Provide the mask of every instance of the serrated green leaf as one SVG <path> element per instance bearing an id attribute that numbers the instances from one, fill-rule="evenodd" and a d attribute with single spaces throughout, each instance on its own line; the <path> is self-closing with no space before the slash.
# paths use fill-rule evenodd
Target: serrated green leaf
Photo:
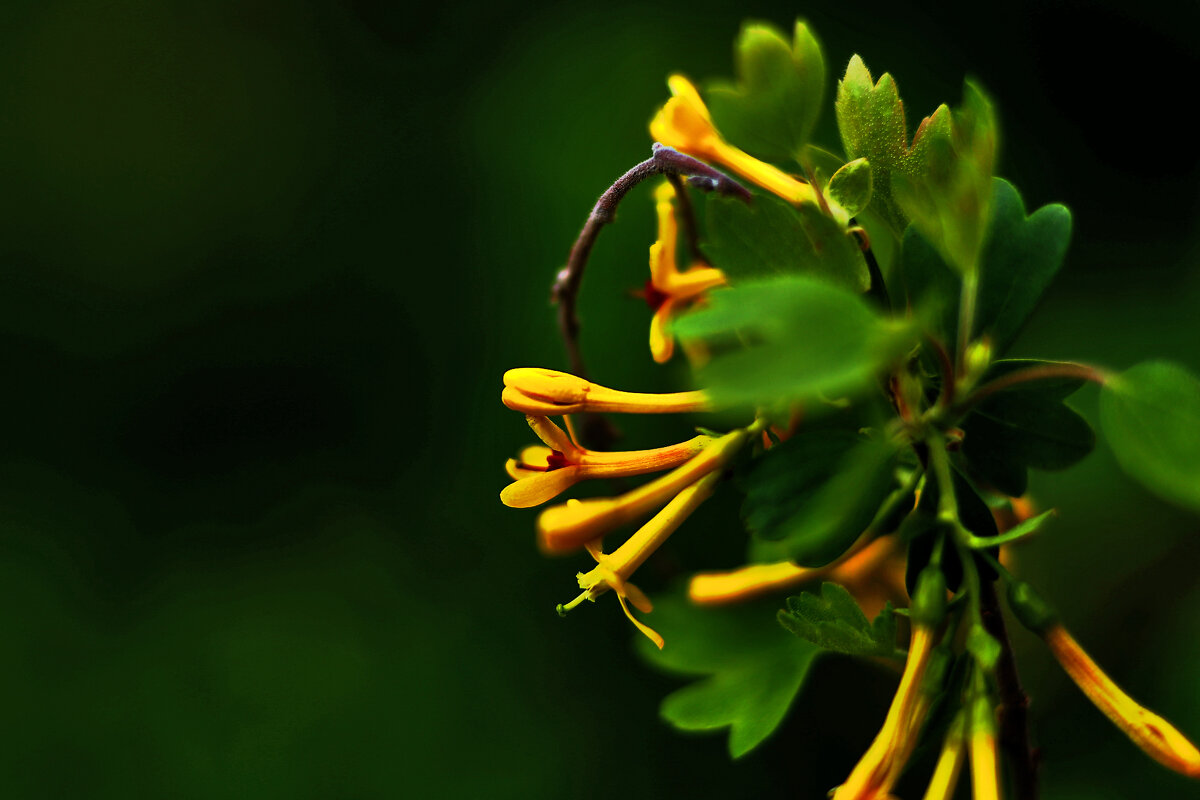
<path id="1" fill-rule="evenodd" d="M 1200 512 L 1200 381 L 1182 366 L 1168 362 L 1156 361 L 1142 363 L 1106 381 L 1101 394 L 1100 413 L 1101 424 L 1118 462 L 1126 472 L 1162 498 Z"/>
<path id="2" fill-rule="evenodd" d="M 876 83 L 861 58 L 856 54 L 850 61 L 843 79 L 838 83 L 835 109 L 840 134 L 848 159 L 867 158 L 872 167 L 874 183 L 873 195 L 882 215 L 897 233 L 902 232 L 908 221 L 892 198 L 891 185 L 891 172 L 908 170 L 908 142 L 904 108 L 894 81 L 889 73 L 884 73 Z"/>
<path id="3" fill-rule="evenodd" d="M 715 351 L 712 360 L 698 371 L 700 380 L 718 404 L 775 404 L 788 400 L 814 403 L 808 410 L 817 411 L 821 401 L 867 391 L 879 375 L 909 352 L 917 340 L 911 325 L 883 320 L 858 296 L 813 278 L 789 277 L 712 291 L 706 308 L 680 318 L 674 329 L 683 340 L 706 340 Z"/>
<path id="4" fill-rule="evenodd" d="M 962 106 L 948 114 L 940 107 L 916 132 L 910 154 L 910 170 L 892 174 L 892 195 L 903 212 L 936 248 L 948 264 L 963 275 L 977 273 L 990 215 L 989 211 L 997 137 L 996 123 L 991 104 L 978 86 L 966 81 Z"/>
<path id="5" fill-rule="evenodd" d="M 672 673 L 705 678 L 666 696 L 660 709 L 661 716 L 673 726 L 686 731 L 714 731 L 729 728 L 728 750 L 734 759 L 744 756 L 770 735 L 784 719 L 820 648 L 786 633 L 775 621 L 776 600 L 719 608 L 697 607 L 688 602 L 682 590 L 654 600 L 653 625 L 667 640 L 662 651 L 640 636 L 637 645 L 640 655 L 650 663 Z"/>
<path id="6" fill-rule="evenodd" d="M 835 583 L 824 582 L 819 595 L 807 592 L 787 598 L 787 610 L 778 612 L 779 622 L 793 634 L 822 648 L 850 655 L 893 658 L 896 654 L 896 624 L 892 607 L 889 602 L 871 623 L 846 588 Z"/>
<path id="7" fill-rule="evenodd" d="M 872 522 L 877 511 L 895 486 L 894 470 L 899 450 L 893 443 L 835 432 L 816 431 L 809 435 L 800 434 L 760 458 L 762 473 L 754 469 L 746 479 L 747 494 L 743 509 L 748 529 L 759 538 L 770 540 L 770 546 L 753 548 L 754 560 L 788 560 L 805 567 L 823 567 L 844 553 Z"/>
<path id="8" fill-rule="evenodd" d="M 1045 205 L 1026 217 L 1024 204 L 1017 189 L 1007 181 L 996 177 L 992 182 L 991 219 L 987 241 L 982 255 L 973 335 L 988 335 L 994 353 L 1001 354 L 1009 347 L 1035 308 L 1042 294 L 1062 264 L 1070 238 L 1071 220 L 1069 209 L 1059 204 Z M 901 260 L 902 291 L 893 291 L 895 306 L 905 302 L 916 310 L 933 335 L 947 343 L 955 342 L 959 302 L 959 278 L 915 225 L 905 230 Z"/>
<path id="9" fill-rule="evenodd" d="M 1057 471 L 1071 466 L 1090 453 L 1094 446 L 1095 438 L 1090 425 L 1077 413 L 1064 404 L 1063 400 L 1086 382 L 1078 378 L 1058 378 L 1017 384 L 994 394 L 979 404 L 961 424 L 965 434 L 962 451 L 972 474 L 1004 494 L 1017 497 L 1025 493 L 1027 486 L 1027 467 Z M 983 384 L 1015 371 L 1050 363 L 1036 360 L 1004 360 L 993 363 L 983 378 Z"/>
<path id="10" fill-rule="evenodd" d="M 730 142 L 762 158 L 779 161 L 797 158 L 809 140 L 823 104 L 825 85 L 825 65 L 819 43 L 805 24 L 797 20 L 791 44 L 774 26 L 758 23 L 747 23 L 742 29 L 735 46 L 736 84 L 723 83 L 712 86 L 707 93 L 708 106 L 716 124 Z"/>
<path id="11" fill-rule="evenodd" d="M 815 205 L 804 204 L 797 208 L 774 196 L 757 195 L 752 206 L 738 199 L 713 194 L 706 201 L 708 243 L 703 247 L 710 262 L 721 269 L 735 282 L 798 274 L 809 275 L 854 292 L 866 291 L 870 281 L 868 267 L 855 239 L 845 233 L 836 221 L 824 215 Z"/>

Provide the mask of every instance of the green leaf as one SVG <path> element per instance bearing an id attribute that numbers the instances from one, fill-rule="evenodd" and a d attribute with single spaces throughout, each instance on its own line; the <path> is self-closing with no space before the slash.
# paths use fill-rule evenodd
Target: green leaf
<path id="1" fill-rule="evenodd" d="M 812 278 L 789 277 L 710 292 L 708 307 L 682 317 L 675 324 L 675 331 L 683 340 L 705 340 L 715 352 L 710 362 L 699 370 L 699 379 L 719 405 L 753 404 L 775 405 L 786 400 L 816 402 L 867 391 L 882 373 L 906 355 L 916 343 L 916 334 L 910 325 L 882 320 L 859 296 Z"/>
<path id="2" fill-rule="evenodd" d="M 832 219 L 810 204 L 794 207 L 782 199 L 768 195 L 756 195 L 752 206 L 740 200 L 711 193 L 706 202 L 708 244 L 703 248 L 710 262 L 721 269 L 735 282 L 794 274 L 812 275 L 853 292 L 864 292 L 870 285 L 869 271 L 864 257 L 856 242 Z"/>
<path id="3" fill-rule="evenodd" d="M 970 548 L 975 549 L 982 549 L 999 546 L 1026 538 L 1040 531 L 1050 519 L 1058 515 L 1054 508 L 1047 511 L 1025 520 L 1017 525 L 994 537 L 984 539 L 978 537 L 970 542 Z"/>
<path id="4" fill-rule="evenodd" d="M 1200 512 L 1200 381 L 1183 367 L 1170 362 L 1154 361 L 1140 364 L 1106 381 L 1101 394 L 1100 413 L 1101 424 L 1118 462 L 1125 471 L 1163 499 Z"/>
<path id="5" fill-rule="evenodd" d="M 806 567 L 823 567 L 844 553 L 872 522 L 878 509 L 895 486 L 894 472 L 899 448 L 892 443 L 837 431 L 816 431 L 795 436 L 764 454 L 745 480 L 747 495 L 742 509 L 748 529 L 760 539 L 776 540 L 751 549 L 755 561 L 789 560 Z"/>
<path id="6" fill-rule="evenodd" d="M 891 196 L 891 177 L 892 172 L 910 170 L 905 113 L 896 85 L 890 74 L 884 73 L 876 83 L 860 57 L 856 54 L 850 61 L 843 79 L 838 83 L 835 107 L 840 134 L 848 159 L 866 158 L 872 166 L 874 185 L 873 197 L 882 215 L 897 233 L 903 230 L 908 221 Z"/>
<path id="7" fill-rule="evenodd" d="M 961 448 L 971 473 L 1004 494 L 1017 497 L 1025 493 L 1027 486 L 1027 467 L 1056 471 L 1071 466 L 1091 452 L 1095 439 L 1092 429 L 1080 415 L 1062 402 L 1085 382 L 1082 378 L 1057 378 L 1020 383 L 992 395 L 982 402 L 967 416 L 962 425 L 965 435 Z M 994 363 L 985 374 L 982 385 L 1015 371 L 1050 363 L 1036 360 L 1003 360 Z"/>
<path id="8" fill-rule="evenodd" d="M 773 26 L 760 23 L 745 23 L 735 45 L 737 85 L 719 84 L 712 86 L 706 94 L 708 106 L 716 124 L 730 142 L 762 158 L 779 161 L 797 158 L 810 138 L 822 106 L 825 88 L 825 64 L 819 43 L 805 24 L 797 20 L 792 44 Z"/>
<path id="9" fill-rule="evenodd" d="M 718 608 L 691 606 L 682 590 L 656 600 L 651 623 L 665 638 L 666 644 L 661 651 L 642 636 L 636 644 L 643 659 L 669 672 L 705 678 L 670 694 L 663 702 L 659 714 L 676 728 L 689 731 L 712 731 L 729 728 L 729 752 L 733 758 L 741 758 L 764 740 L 780 725 L 805 679 L 819 648 L 784 631 L 775 621 L 776 600 Z"/>
<path id="10" fill-rule="evenodd" d="M 844 165 L 835 172 L 830 179 L 826 191 L 829 201 L 840 207 L 848 218 L 856 216 L 866 208 L 870 200 L 873 186 L 871 168 L 866 158 L 858 158 Z"/>
<path id="11" fill-rule="evenodd" d="M 978 270 L 988 224 L 997 136 L 995 117 L 990 102 L 979 88 L 969 81 L 965 83 L 963 104 L 949 115 L 941 108 L 918 129 L 910 154 L 910 169 L 892 175 L 892 196 L 908 218 L 938 250 L 948 264 L 962 274 L 972 274 Z"/>
<path id="12" fill-rule="evenodd" d="M 1063 262 L 1070 237 L 1071 219 L 1069 209 L 1059 204 L 1046 205 L 1026 217 L 1024 204 L 1016 188 L 1003 179 L 994 178 L 992 182 L 991 219 L 988 236 L 981 260 L 974 330 L 975 335 L 986 334 L 991 340 L 994 353 L 1003 353 L 1014 340 Z M 901 259 L 903 290 L 894 292 L 896 306 L 906 303 L 917 311 L 931 333 L 945 343 L 955 342 L 960 290 L 959 277 L 914 224 L 905 231 Z"/>
<path id="13" fill-rule="evenodd" d="M 1045 205 L 1026 217 L 1024 204 L 1018 190 L 1006 180 L 995 178 L 992 191 L 992 220 L 982 261 L 975 319 L 975 334 L 988 334 L 995 354 L 1003 353 L 1014 340 L 1062 264 L 1069 244 L 1072 222 L 1069 210 L 1061 204 Z"/>
<path id="14" fill-rule="evenodd" d="M 835 583 L 826 582 L 821 585 L 820 596 L 807 592 L 787 598 L 787 610 L 778 612 L 779 622 L 795 635 L 824 649 L 857 656 L 895 658 L 897 653 L 896 642 L 896 622 L 890 601 L 877 616 L 872 624 L 868 620 L 855 600 L 845 588 Z"/>

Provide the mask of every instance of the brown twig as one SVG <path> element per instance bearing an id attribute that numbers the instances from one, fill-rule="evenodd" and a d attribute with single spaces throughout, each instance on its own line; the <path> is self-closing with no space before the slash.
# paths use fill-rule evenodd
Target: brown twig
<path id="1" fill-rule="evenodd" d="M 1015 800 L 1038 800 L 1038 753 L 1030 745 L 1028 730 L 1028 714 L 1029 698 L 1021 686 L 1008 636 L 993 582 L 983 581 L 980 594 L 982 621 L 988 632 L 1000 642 L 1002 650 L 996 666 L 995 675 L 1001 703 L 998 714 L 1000 747 L 1008 756 L 1012 766 L 1014 796 Z"/>
<path id="2" fill-rule="evenodd" d="M 593 246 L 603 226 L 613 221 L 617 207 L 626 194 L 640 182 L 655 175 L 689 176 L 688 184 L 698 188 L 738 197 L 748 202 L 753 198 L 747 189 L 721 172 L 672 148 L 655 143 L 652 148 L 652 156 L 629 170 L 602 194 L 589 215 L 569 254 L 567 264 L 557 275 L 551 290 L 551 300 L 558 305 L 558 323 L 566 348 L 572 372 L 580 377 L 588 377 L 579 344 L 580 325 L 577 313 L 577 298 L 586 264 Z M 582 431 L 588 446 L 603 447 L 616 438 L 613 429 L 604 419 L 589 414 Z"/>

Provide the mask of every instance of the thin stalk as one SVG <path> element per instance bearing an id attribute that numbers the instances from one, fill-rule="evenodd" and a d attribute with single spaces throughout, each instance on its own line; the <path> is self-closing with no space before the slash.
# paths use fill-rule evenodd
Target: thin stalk
<path id="1" fill-rule="evenodd" d="M 959 415 L 964 414 L 992 395 L 1020 384 L 1042 380 L 1067 378 L 1084 380 L 1103 385 L 1108 378 L 1108 373 L 1100 369 L 1086 365 L 1074 363 L 1056 363 L 1039 365 L 1011 372 L 976 389 L 953 408 L 954 413 Z"/>
<path id="2" fill-rule="evenodd" d="M 557 275 L 551 289 L 551 300 L 558 305 L 558 324 L 567 352 L 572 372 L 582 378 L 588 377 L 579 343 L 580 324 L 577 312 L 577 298 L 585 268 L 592 249 L 603 226 L 613 221 L 617 207 L 626 194 L 640 182 L 656 175 L 693 176 L 689 183 L 700 188 L 738 197 L 749 202 L 752 196 L 742 185 L 715 169 L 672 148 L 655 143 L 652 148 L 652 156 L 629 170 L 603 193 L 593 208 L 570 251 L 566 265 Z M 589 414 L 585 427 L 588 445 L 604 447 L 615 438 L 615 432 L 604 419 Z"/>

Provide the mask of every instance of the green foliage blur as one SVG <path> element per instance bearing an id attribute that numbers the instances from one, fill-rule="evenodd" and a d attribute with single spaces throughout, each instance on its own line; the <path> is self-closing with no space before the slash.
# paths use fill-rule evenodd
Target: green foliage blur
<path id="1" fill-rule="evenodd" d="M 1004 130 L 997 172 L 1019 185 L 1030 210 L 1058 200 L 1073 209 L 1074 231 L 1067 262 L 1011 355 L 1081 360 L 1118 368 L 1159 356 L 1200 372 L 1200 158 L 1180 117 L 1179 85 L 1199 67 L 1192 41 L 1199 13 L 1175 3 L 1010 2 L 937 16 L 926 4 L 771 3 L 429 4 L 255 0 L 10 1 L 0 22 L 0 348 L 6 382 L 0 473 L 0 784 L 4 797 L 358 798 L 395 797 L 819 797 L 843 776 L 877 730 L 895 681 L 887 671 L 835 655 L 816 662 L 786 724 L 760 751 L 731 763 L 723 736 L 680 737 L 658 719 L 658 702 L 681 681 L 646 669 L 632 652 L 633 632 L 613 601 L 555 617 L 585 560 L 543 558 L 534 547 L 533 513 L 502 508 L 503 461 L 531 439 L 522 418 L 499 404 L 500 374 L 512 366 L 564 367 L 548 287 L 596 196 L 650 150 L 646 125 L 676 69 L 699 79 L 732 76 L 731 44 L 745 16 L 788 28 L 800 14 L 822 40 L 834 78 L 857 51 L 875 73 L 892 72 L 914 117 L 959 99 L 964 73 L 986 86 Z M 1080 640 L 1132 695 L 1199 737 L 1200 521 L 1152 497 L 1119 472 L 1104 440 L 1070 473 L 1030 472 L 1032 495 L 1061 516 L 1018 555 L 1018 569 L 1043 589 Z M 1045 798 L 1185 797 L 1196 789 L 1147 760 L 1076 691 L 1035 639 L 1016 634 L 1042 760 Z M 654 209 L 646 187 L 632 193 L 597 248 L 582 290 L 583 349 L 597 381 L 630 390 L 678 389 L 689 380 L 679 362 L 656 368 L 647 351 L 648 312 L 626 293 L 645 280 Z M 714 497 L 638 575 L 651 597 L 693 570 L 737 564 L 745 548 L 734 492 Z M 658 444 L 686 438 L 687 420 L 619 420 L 628 441 Z M 935 754 L 923 755 L 898 793 L 917 792 Z M 833 112 L 825 108 L 813 138 L 836 148 Z M 1095 423 L 1098 392 L 1089 387 L 1074 402 Z"/>

